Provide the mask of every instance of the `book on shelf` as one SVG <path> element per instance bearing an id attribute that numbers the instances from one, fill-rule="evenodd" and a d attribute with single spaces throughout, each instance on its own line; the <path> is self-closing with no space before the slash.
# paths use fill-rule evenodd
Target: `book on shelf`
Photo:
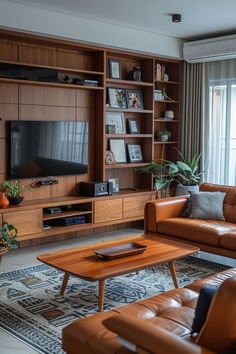
<path id="1" fill-rule="evenodd" d="M 164 64 L 157 63 L 156 66 L 156 80 L 160 81 L 161 80 L 165 80 L 166 76 L 166 65 Z"/>

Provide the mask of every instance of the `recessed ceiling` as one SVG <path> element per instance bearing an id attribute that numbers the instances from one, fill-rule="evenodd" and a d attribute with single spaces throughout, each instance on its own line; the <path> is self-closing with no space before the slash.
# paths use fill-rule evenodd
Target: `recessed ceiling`
<path id="1" fill-rule="evenodd" d="M 127 26 L 183 39 L 196 39 L 205 37 L 236 33 L 236 24 L 235 20 L 236 4 L 236 0 L 226 0 L 222 1 L 216 0 L 198 0 L 196 1 L 190 0 L 122 0 L 28 0 L 15 0 L 15 2 L 31 5 L 52 10 L 113 23 L 120 25 Z M 182 14 L 182 23 L 172 23 L 170 14 L 177 13 Z"/>

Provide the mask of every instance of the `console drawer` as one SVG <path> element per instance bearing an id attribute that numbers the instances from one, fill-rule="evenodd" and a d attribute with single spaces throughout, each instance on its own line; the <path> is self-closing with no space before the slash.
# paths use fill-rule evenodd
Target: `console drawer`
<path id="1" fill-rule="evenodd" d="M 3 214 L 3 221 L 5 221 L 15 226 L 17 230 L 17 235 L 18 237 L 31 234 L 38 233 L 42 232 L 42 209 L 35 209 L 33 210 L 20 211 L 12 212 L 8 212 Z"/>
<path id="2" fill-rule="evenodd" d="M 122 219 L 123 212 L 122 211 L 122 197 L 118 199 L 99 201 L 94 202 L 94 223 L 101 223 L 116 220 Z"/>
<path id="3" fill-rule="evenodd" d="M 144 196 L 134 197 L 124 198 L 123 207 L 123 217 L 125 218 L 140 217 L 138 216 L 143 217 L 144 215 L 144 207 L 147 202 L 150 201 L 150 195 L 146 196 Z"/>

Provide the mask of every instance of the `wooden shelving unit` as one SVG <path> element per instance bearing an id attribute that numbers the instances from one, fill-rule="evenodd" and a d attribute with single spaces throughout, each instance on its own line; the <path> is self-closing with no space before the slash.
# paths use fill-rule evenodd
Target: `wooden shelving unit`
<path id="1" fill-rule="evenodd" d="M 39 69 L 54 70 L 59 74 L 98 81 L 98 86 L 89 86 L 61 82 L 49 82 L 12 77 L 4 77 L 0 74 L 0 160 L 3 161 L 0 171 L 0 182 L 6 179 L 7 175 L 8 138 L 6 124 L 10 120 L 80 120 L 89 122 L 89 167 L 87 176 L 58 176 L 59 184 L 36 189 L 25 193 L 25 204 L 16 208 L 10 208 L 7 213 L 0 209 L 0 216 L 4 219 L 7 215 L 11 221 L 16 215 L 22 240 L 27 240 L 88 229 L 129 221 L 141 220 L 143 216 L 143 209 L 138 211 L 133 207 L 136 203 L 142 208 L 146 201 L 155 196 L 151 179 L 137 172 L 136 168 L 144 165 L 153 160 L 157 161 L 162 157 L 173 160 L 178 157 L 173 147 L 179 147 L 180 91 L 180 61 L 143 54 L 83 44 L 75 42 L 13 32 L 0 29 L 0 65 L 21 66 Z M 52 206 L 81 204 L 84 199 L 78 196 L 78 184 L 82 181 L 105 181 L 112 178 L 119 178 L 121 192 L 113 197 L 100 198 L 101 204 L 90 200 L 93 205 L 90 210 L 65 210 L 59 215 L 45 215 L 45 208 Z M 124 144 L 138 144 L 142 148 L 143 162 L 105 165 L 105 152 L 110 149 L 109 143 L 110 139 L 124 139 Z M 143 109 L 108 107 L 108 88 L 121 88 L 125 90 L 140 90 L 143 98 Z M 87 221 L 84 225 L 62 227 L 56 226 L 49 230 L 42 231 L 42 223 L 54 220 L 61 216 L 66 217 L 84 215 Z M 106 115 L 112 112 L 121 113 L 124 117 L 126 131 L 121 134 L 107 134 L 105 129 Z M 112 59 L 120 62 L 121 74 L 119 79 L 112 78 L 109 71 L 109 63 Z M 171 140 L 164 143 L 155 140 L 155 133 L 163 128 L 172 131 Z M 164 89 L 172 100 L 154 101 L 155 89 Z M 169 80 L 157 79 L 156 70 L 157 64 L 164 65 Z M 131 81 L 130 73 L 134 66 L 141 69 L 141 81 Z M 30 227 L 23 233 L 22 222 L 26 223 L 28 213 L 35 222 L 33 232 Z M 129 128 L 129 119 L 135 119 L 138 127 L 138 134 L 131 134 Z M 173 110 L 175 119 L 163 119 L 166 110 Z M 117 216 L 105 217 L 112 209 L 117 210 Z M 21 182 L 28 184 L 36 179 L 28 179 Z M 98 216 L 100 209 L 104 208 L 103 214 Z M 85 198 L 86 204 L 89 198 Z"/>

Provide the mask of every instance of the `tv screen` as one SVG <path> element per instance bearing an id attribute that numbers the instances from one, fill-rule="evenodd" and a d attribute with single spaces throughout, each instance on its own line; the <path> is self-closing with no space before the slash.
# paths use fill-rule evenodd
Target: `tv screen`
<path id="1" fill-rule="evenodd" d="M 88 122 L 66 121 L 10 121 L 10 178 L 14 179 L 36 177 L 43 177 L 65 175 L 78 175 L 87 173 L 88 167 Z"/>

